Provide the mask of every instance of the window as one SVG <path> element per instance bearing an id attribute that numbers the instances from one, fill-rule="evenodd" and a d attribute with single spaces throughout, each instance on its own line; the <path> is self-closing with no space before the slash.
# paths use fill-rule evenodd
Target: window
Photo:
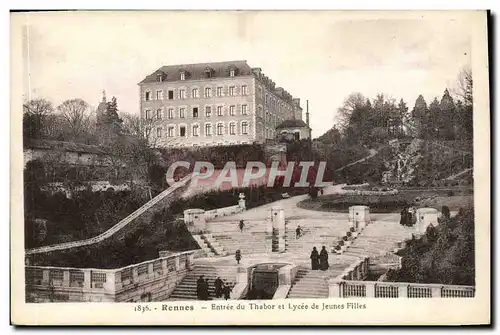
<path id="1" fill-rule="evenodd" d="M 180 75 L 180 80 L 183 81 L 185 80 L 185 72 L 181 72 Z"/>
<path id="2" fill-rule="evenodd" d="M 248 86 L 244 85 L 241 87 L 242 93 L 242 95 L 247 95 L 247 87 Z"/>
<path id="3" fill-rule="evenodd" d="M 212 113 L 211 106 L 207 106 L 206 105 L 205 110 L 206 117 L 211 117 L 211 111 Z"/>
<path id="4" fill-rule="evenodd" d="M 145 110 L 145 117 L 146 119 L 150 119 L 151 117 L 151 111 L 149 110 Z"/>
<path id="5" fill-rule="evenodd" d="M 151 129 L 150 127 L 146 127 L 145 130 L 145 137 L 148 138 L 150 134 L 151 130 Z"/>
<path id="6" fill-rule="evenodd" d="M 258 88 L 258 93 L 260 98 L 263 98 L 263 92 L 261 87 L 259 85 Z"/>
<path id="7" fill-rule="evenodd" d="M 269 99 L 267 98 L 269 98 L 267 94 L 265 96 L 265 104 L 267 107 Z"/>
<path id="8" fill-rule="evenodd" d="M 181 118 L 185 118 L 185 108 L 179 108 L 179 117 Z"/>
<path id="9" fill-rule="evenodd" d="M 211 88 L 205 88 L 205 97 L 211 97 Z"/>
<path id="10" fill-rule="evenodd" d="M 159 127 L 157 129 L 157 134 L 156 134 L 158 138 L 161 138 L 162 136 L 162 129 L 163 128 Z"/>
<path id="11" fill-rule="evenodd" d="M 232 96 L 233 96 L 235 92 L 234 91 L 235 87 L 234 86 L 230 86 L 232 87 L 229 87 L 229 95 Z"/>
<path id="12" fill-rule="evenodd" d="M 173 108 L 169 108 L 168 111 L 168 119 L 173 119 L 174 117 L 174 110 Z"/>
<path id="13" fill-rule="evenodd" d="M 192 130 L 192 135 L 195 136 L 199 136 L 199 126 L 197 125 L 193 125 Z"/>
<path id="14" fill-rule="evenodd" d="M 156 99 L 158 100 L 162 100 L 163 98 L 163 92 L 162 90 L 158 90 L 156 93 Z"/>
<path id="15" fill-rule="evenodd" d="M 242 134 L 246 134 L 244 135 L 248 134 L 248 122 L 242 122 L 241 126 L 241 130 Z"/>
<path id="16" fill-rule="evenodd" d="M 198 118 L 198 107 L 193 107 L 193 118 Z"/>
<path id="17" fill-rule="evenodd" d="M 217 96 L 220 96 L 218 97 L 222 96 L 222 93 L 223 87 L 217 87 L 216 92 Z"/>
<path id="18" fill-rule="evenodd" d="M 145 100 L 147 101 L 151 100 L 151 92 L 145 92 Z"/>
<path id="19" fill-rule="evenodd" d="M 160 73 L 158 73 L 157 76 L 157 81 L 159 82 L 163 82 L 163 75 Z"/>
<path id="20" fill-rule="evenodd" d="M 219 116 L 223 116 L 223 107 L 221 106 L 217 106 L 217 115 Z"/>
<path id="21" fill-rule="evenodd" d="M 192 89 L 192 98 L 198 98 L 198 90 L 199 89 L 196 88 Z"/>
<path id="22" fill-rule="evenodd" d="M 156 112 L 156 118 L 158 119 L 162 119 L 162 110 L 160 109 L 159 108 Z"/>
<path id="23" fill-rule="evenodd" d="M 230 77 L 234 77 L 235 75 L 235 71 L 236 70 L 232 69 L 230 71 Z"/>
<path id="24" fill-rule="evenodd" d="M 209 123 L 205 125 L 205 135 L 207 136 L 211 136 L 211 123 L 210 125 Z"/>
<path id="25" fill-rule="evenodd" d="M 235 114 L 235 106 L 233 105 L 230 106 L 230 112 L 228 113 L 232 116 L 236 115 Z"/>
<path id="26" fill-rule="evenodd" d="M 230 135 L 234 135 L 236 134 L 235 127 L 236 129 L 235 125 L 236 127 L 235 123 L 230 123 L 229 129 Z"/>
<path id="27" fill-rule="evenodd" d="M 179 92 L 179 98 L 181 99 L 185 99 L 186 93 L 185 95 L 185 90 L 183 89 L 182 88 Z"/>
<path id="28" fill-rule="evenodd" d="M 247 115 L 247 105 L 243 105 L 241 106 L 242 110 L 241 111 L 242 115 Z"/>
<path id="29" fill-rule="evenodd" d="M 174 137 L 174 132 L 175 128 L 173 126 L 169 126 L 171 127 L 168 127 L 167 132 L 167 136 L 170 137 Z"/>
<path id="30" fill-rule="evenodd" d="M 185 137 L 186 135 L 186 127 L 184 126 L 180 126 L 179 131 L 181 137 Z"/>
<path id="31" fill-rule="evenodd" d="M 173 100 L 174 98 L 174 92 L 173 90 L 169 90 L 168 93 L 168 100 Z"/>
<path id="32" fill-rule="evenodd" d="M 217 135 L 223 135 L 223 133 L 224 125 L 222 123 L 218 123 L 220 124 L 217 124 Z"/>

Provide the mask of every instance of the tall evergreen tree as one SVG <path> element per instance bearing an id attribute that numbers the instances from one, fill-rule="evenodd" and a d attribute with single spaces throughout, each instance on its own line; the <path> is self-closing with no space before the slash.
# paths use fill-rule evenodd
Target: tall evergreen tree
<path id="1" fill-rule="evenodd" d="M 428 112 L 427 109 L 427 104 L 423 96 L 420 94 L 416 100 L 415 105 L 412 111 L 412 117 L 414 121 L 415 127 L 415 135 L 420 138 L 424 138 L 425 132 L 425 126 L 427 123 Z"/>
<path id="2" fill-rule="evenodd" d="M 453 99 L 449 93 L 448 89 L 446 89 L 440 103 L 440 112 L 437 118 L 437 126 L 439 130 L 439 138 L 442 139 L 450 140 L 454 139 L 454 131 L 455 109 L 455 105 Z"/>
<path id="3" fill-rule="evenodd" d="M 425 126 L 425 134 L 424 138 L 429 139 L 433 139 L 440 138 L 441 134 L 440 119 L 441 117 L 440 112 L 441 114 L 440 104 L 437 98 L 434 99 L 429 106 Z"/>
<path id="4" fill-rule="evenodd" d="M 117 99 L 113 96 L 112 100 L 108 103 L 106 113 L 106 122 L 108 127 L 114 134 L 118 134 L 121 133 L 123 120 L 119 117 L 118 112 Z"/>
<path id="5" fill-rule="evenodd" d="M 401 98 L 397 108 L 398 117 L 399 125 L 399 135 L 401 135 L 410 134 L 411 130 L 414 126 L 413 124 L 413 120 L 408 112 L 409 109 L 403 99 Z"/>

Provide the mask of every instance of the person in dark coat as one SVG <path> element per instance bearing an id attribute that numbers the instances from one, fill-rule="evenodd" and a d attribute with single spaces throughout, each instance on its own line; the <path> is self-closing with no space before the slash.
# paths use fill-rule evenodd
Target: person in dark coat
<path id="1" fill-rule="evenodd" d="M 311 253 L 310 260 L 311 258 L 311 266 L 312 270 L 318 270 L 319 268 L 319 255 L 317 250 L 316 247 L 313 247 L 313 249 Z"/>
<path id="2" fill-rule="evenodd" d="M 218 278 L 214 281 L 215 291 L 215 296 L 216 298 L 220 298 L 222 296 L 223 290 L 223 281 L 219 278 L 221 277 L 216 277 Z"/>
<path id="3" fill-rule="evenodd" d="M 236 249 L 235 258 L 237 262 L 237 264 L 240 264 L 240 261 L 242 257 L 241 255 L 241 251 L 238 249 L 237 251 Z"/>
<path id="4" fill-rule="evenodd" d="M 203 275 L 201 275 L 197 280 L 197 297 L 200 301 L 202 297 L 202 283 L 204 282 Z"/>
<path id="5" fill-rule="evenodd" d="M 408 211 L 406 207 L 405 206 L 401 212 L 400 224 L 404 226 L 407 226 L 408 224 Z"/>
<path id="6" fill-rule="evenodd" d="M 296 229 L 296 239 L 300 238 L 302 234 L 302 229 L 299 224 Z"/>
<path id="7" fill-rule="evenodd" d="M 320 261 L 320 265 L 319 266 L 322 271 L 326 271 L 329 267 L 328 258 L 328 253 L 325 246 L 323 246 L 319 256 Z"/>
<path id="8" fill-rule="evenodd" d="M 226 300 L 230 299 L 230 294 L 232 290 L 230 286 L 226 283 L 224 283 L 223 294 L 224 292 L 224 299 Z"/>
<path id="9" fill-rule="evenodd" d="M 205 296 L 205 300 L 211 300 L 209 299 L 210 295 L 210 286 L 208 278 L 205 279 L 204 292 Z"/>
<path id="10" fill-rule="evenodd" d="M 200 283 L 200 300 L 208 300 L 208 283 L 205 281 L 207 280 L 201 280 Z"/>
<path id="11" fill-rule="evenodd" d="M 244 224 L 244 220 L 240 220 L 239 225 L 240 230 L 242 233 L 245 225 Z"/>

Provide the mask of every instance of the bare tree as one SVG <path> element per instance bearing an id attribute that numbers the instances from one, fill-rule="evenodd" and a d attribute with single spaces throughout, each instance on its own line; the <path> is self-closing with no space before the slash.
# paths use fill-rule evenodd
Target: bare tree
<path id="1" fill-rule="evenodd" d="M 42 98 L 43 99 L 36 99 L 30 100 L 23 104 L 23 112 L 31 115 L 44 116 L 45 116 L 53 112 L 53 107 L 51 102 L 47 100 Z"/>
<path id="2" fill-rule="evenodd" d="M 66 125 L 68 128 L 69 136 L 74 140 L 78 139 L 83 133 L 88 131 L 89 126 L 90 114 L 90 107 L 88 103 L 81 99 L 72 99 L 64 101 L 57 109 L 64 120 Z"/>
<path id="3" fill-rule="evenodd" d="M 457 82 L 457 86 L 455 90 L 455 93 L 459 99 L 463 101 L 465 106 L 472 106 L 473 100 L 473 83 L 472 72 L 470 67 L 465 67 L 461 69 L 461 70 L 458 76 Z"/>
<path id="4" fill-rule="evenodd" d="M 341 107 L 337 109 L 337 113 L 338 127 L 341 132 L 345 131 L 349 124 L 349 121 L 353 111 L 358 107 L 364 105 L 366 102 L 366 98 L 360 93 L 352 93 L 345 99 Z"/>

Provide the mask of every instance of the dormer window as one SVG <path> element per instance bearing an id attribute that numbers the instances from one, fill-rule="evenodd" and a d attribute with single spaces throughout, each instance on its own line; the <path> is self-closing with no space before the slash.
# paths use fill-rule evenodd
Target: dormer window
<path id="1" fill-rule="evenodd" d="M 234 77 L 235 75 L 235 71 L 236 70 L 232 69 L 230 71 L 230 77 Z"/>
<path id="2" fill-rule="evenodd" d="M 205 73 L 205 77 L 208 78 L 212 78 L 213 76 L 213 69 L 209 67 L 207 67 L 204 72 Z"/>
<path id="3" fill-rule="evenodd" d="M 156 78 L 157 76 L 157 82 L 163 82 L 165 78 L 163 77 L 167 77 L 162 73 L 157 73 Z"/>
<path id="4" fill-rule="evenodd" d="M 183 81 L 185 80 L 185 72 L 181 72 L 180 75 L 180 80 Z"/>

